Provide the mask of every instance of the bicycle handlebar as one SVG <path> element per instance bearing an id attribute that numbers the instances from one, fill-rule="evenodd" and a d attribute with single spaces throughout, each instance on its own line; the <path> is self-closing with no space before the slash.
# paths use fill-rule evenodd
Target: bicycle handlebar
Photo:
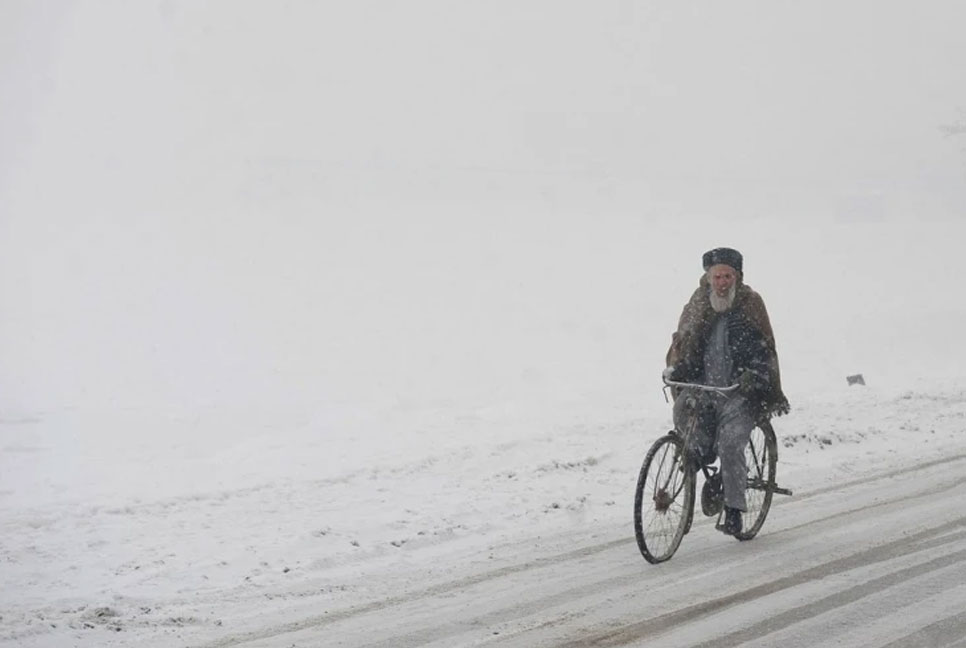
<path id="1" fill-rule="evenodd" d="M 662 377 L 662 379 L 665 385 L 671 387 L 676 387 L 694 389 L 702 391 L 717 392 L 715 393 L 726 394 L 738 389 L 739 385 L 735 384 L 726 387 L 722 387 L 675 381 L 672 381 Z"/>

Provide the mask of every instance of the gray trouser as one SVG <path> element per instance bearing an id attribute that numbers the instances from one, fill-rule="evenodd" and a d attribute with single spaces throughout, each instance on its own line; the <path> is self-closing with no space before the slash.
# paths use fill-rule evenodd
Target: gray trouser
<path id="1" fill-rule="evenodd" d="M 745 511 L 746 507 L 745 495 L 746 475 L 745 449 L 755 422 L 746 399 L 738 394 L 722 395 L 694 390 L 685 390 L 675 399 L 673 413 L 675 428 L 684 434 L 690 413 L 686 405 L 689 395 L 694 395 L 698 405 L 699 419 L 692 440 L 691 450 L 708 460 L 712 460 L 715 453 L 720 459 L 725 506 Z"/>

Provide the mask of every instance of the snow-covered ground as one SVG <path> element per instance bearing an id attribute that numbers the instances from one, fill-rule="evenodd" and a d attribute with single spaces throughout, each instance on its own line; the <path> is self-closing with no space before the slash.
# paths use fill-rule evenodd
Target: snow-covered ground
<path id="1" fill-rule="evenodd" d="M 498 413 L 448 421 L 445 416 L 399 434 L 329 443 L 312 424 L 205 425 L 185 420 L 158 421 L 147 436 L 137 420 L 86 419 L 68 411 L 3 422 L 3 546 L 2 643 L 21 646 L 192 645 L 234 637 L 410 594 L 455 577 L 542 558 L 591 540 L 626 541 L 632 548 L 631 505 L 637 472 L 647 444 L 667 426 L 667 413 L 626 412 L 559 423 L 506 421 Z M 780 483 L 802 496 L 865 476 L 966 453 L 966 391 L 951 385 L 896 393 L 871 387 L 844 387 L 835 395 L 797 397 L 794 415 L 780 421 Z M 627 570 L 640 570 L 645 564 L 635 550 L 626 552 Z M 783 522 L 780 503 L 762 533 Z M 366 646 L 365 636 L 355 636 L 333 645 Z M 690 535 L 674 561 L 687 564 Z M 290 645 L 283 632 L 272 645 Z M 214 439 L 227 428 L 238 433 Z"/>
<path id="2" fill-rule="evenodd" d="M 811 3 L 796 8 L 763 2 L 688 7 L 626 2 L 332 3 L 184 2 L 40 5 L 16 0 L 0 5 L 0 514 L 0 646 L 69 646 L 292 645 L 284 629 L 426 591 L 598 543 L 632 543 L 631 505 L 640 459 L 671 418 L 658 384 L 664 353 L 707 248 L 729 244 L 745 252 L 746 281 L 763 294 L 775 327 L 792 414 L 779 420 L 780 482 L 799 496 L 966 451 L 966 343 L 962 338 L 962 241 L 966 240 L 966 152 L 942 128 L 964 118 L 962 11 L 956 3 Z M 787 525 L 778 504 L 758 540 Z M 688 563 L 689 535 L 670 568 Z M 634 551 L 625 556 L 628 571 L 646 568 Z M 367 645 L 358 633 L 341 637 L 342 645 Z M 845 384 L 852 373 L 864 373 L 866 387 Z"/>

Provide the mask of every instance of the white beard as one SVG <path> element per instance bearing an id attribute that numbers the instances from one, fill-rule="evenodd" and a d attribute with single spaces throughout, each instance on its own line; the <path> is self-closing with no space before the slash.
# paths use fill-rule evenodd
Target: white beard
<path id="1" fill-rule="evenodd" d="M 720 313 L 730 310 L 733 305 L 736 293 L 737 283 L 736 281 L 730 288 L 727 294 L 723 297 L 718 296 L 716 292 L 712 287 L 710 290 L 710 302 L 712 307 L 715 312 Z"/>

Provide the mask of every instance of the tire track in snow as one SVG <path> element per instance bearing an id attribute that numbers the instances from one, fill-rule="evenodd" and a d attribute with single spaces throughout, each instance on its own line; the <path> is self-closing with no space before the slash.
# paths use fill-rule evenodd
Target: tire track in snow
<path id="1" fill-rule="evenodd" d="M 568 561 L 581 559 L 634 543 L 632 536 L 617 539 L 492 570 L 364 604 L 308 617 L 290 622 L 225 636 L 213 641 L 198 644 L 196 648 L 226 648 L 310 629 L 320 629 L 330 624 L 416 601 L 442 595 L 507 576 Z M 802 493 L 795 500 L 807 499 L 822 494 L 895 477 L 966 459 L 966 453 L 873 475 Z M 924 492 L 910 493 L 869 506 L 844 511 L 772 532 L 770 535 L 779 535 L 865 510 L 890 506 L 966 483 L 965 476 L 938 489 L 934 486 Z M 413 645 L 454 635 L 477 623 L 485 623 L 493 617 L 489 614 L 481 618 L 434 628 L 396 637 L 396 645 Z M 645 621 L 640 624 L 668 623 L 682 613 L 695 614 L 708 605 L 706 614 L 742 601 L 728 602 L 732 597 L 720 599 Z M 942 526 L 896 541 L 904 545 L 928 539 L 937 534 L 966 525 L 966 517 Z M 615 642 L 623 629 L 560 646 L 614 646 L 622 643 L 609 643 L 607 637 L 614 635 Z M 831 565 L 843 564 L 856 556 L 850 556 L 777 581 L 787 587 L 797 584 L 788 579 L 803 578 Z M 513 607 L 516 617 L 542 603 L 559 602 L 560 594 L 554 594 L 541 601 L 530 601 L 531 605 Z M 872 558 L 878 550 L 888 552 L 896 542 L 861 553 L 870 564 L 879 561 Z M 599 583 L 589 583 L 567 591 L 567 595 L 577 597 L 583 590 L 599 588 Z M 881 560 L 890 560 L 893 554 L 888 553 Z M 770 583 L 759 587 L 766 588 L 776 584 Z M 839 571 L 854 568 L 841 566 Z"/>
<path id="2" fill-rule="evenodd" d="M 556 644 L 553 648 L 611 648 L 625 645 L 671 631 L 678 627 L 738 605 L 751 602 L 799 585 L 856 569 L 890 561 L 917 551 L 962 541 L 966 536 L 966 516 L 907 537 L 797 572 L 770 582 L 615 629 Z M 816 602 L 787 611 L 749 628 L 699 644 L 695 648 L 733 647 L 805 619 L 852 602 L 910 578 L 966 561 L 966 549 L 900 570 L 826 597 Z"/>
<path id="3" fill-rule="evenodd" d="M 966 611 L 934 623 L 880 648 L 909 648 L 915 646 L 920 646 L 926 648 L 936 648 L 943 646 L 950 648 L 961 648 L 966 645 Z"/>
<path id="4" fill-rule="evenodd" d="M 562 561 L 577 560 L 627 544 L 629 539 L 621 539 L 581 548 L 568 552 L 480 573 L 476 575 L 442 583 L 419 590 L 357 606 L 352 607 L 258 630 L 227 636 L 214 641 L 199 644 L 196 648 L 223 648 L 315 627 L 322 627 L 336 622 L 416 600 L 445 594 L 474 585 L 513 574 L 556 564 Z"/>
<path id="5" fill-rule="evenodd" d="M 729 648 L 742 645 L 749 641 L 849 604 L 909 580 L 958 564 L 966 562 L 966 550 L 941 556 L 922 564 L 918 564 L 896 571 L 841 592 L 830 595 L 818 601 L 786 611 L 758 624 L 695 646 L 694 648 Z M 936 641 L 938 632 L 916 632 L 924 640 L 928 637 L 929 641 L 911 641 L 904 639 L 889 645 L 906 647 L 920 645 L 935 648 L 946 645 L 949 641 Z M 966 617 L 960 615 L 960 622 L 952 624 L 958 629 L 957 639 L 962 636 Z M 939 622 L 936 628 L 945 633 L 946 623 Z"/>

